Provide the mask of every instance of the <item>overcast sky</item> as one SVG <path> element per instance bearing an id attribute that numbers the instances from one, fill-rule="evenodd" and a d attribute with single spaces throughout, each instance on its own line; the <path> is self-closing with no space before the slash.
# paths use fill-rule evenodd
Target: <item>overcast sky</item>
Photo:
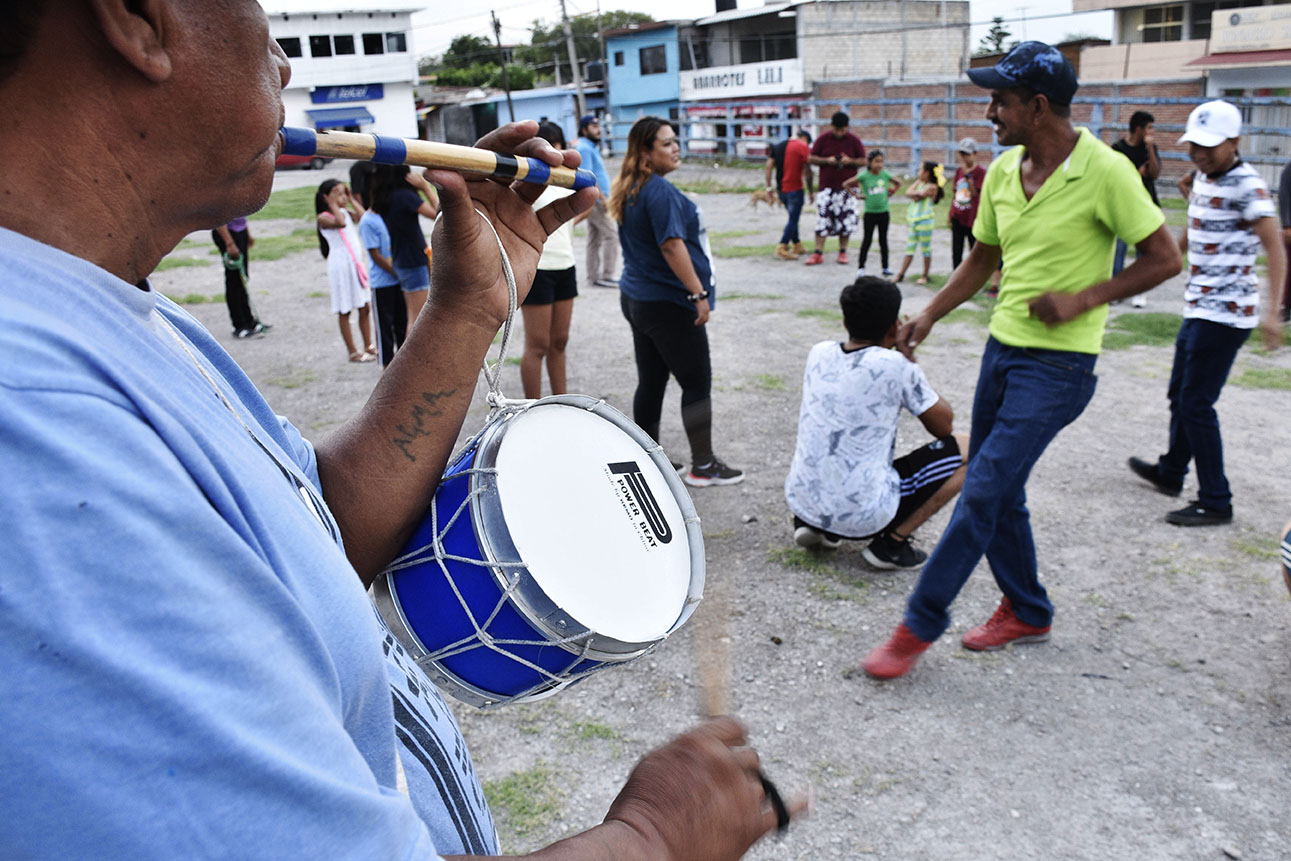
<path id="1" fill-rule="evenodd" d="M 1070 14 L 1072 0 L 971 0 L 970 19 L 973 23 L 971 43 L 974 47 L 987 30 L 993 17 L 1002 16 L 1016 39 L 1026 38 L 1052 42 L 1074 33 L 1085 33 L 1110 38 L 1113 22 L 1113 12 Z M 456 35 L 471 34 L 493 39 L 493 33 L 487 4 L 470 5 L 484 12 L 466 11 L 461 0 L 432 0 L 424 11 L 413 14 L 413 49 L 419 56 L 442 53 Z M 527 44 L 530 40 L 529 26 L 535 18 L 550 24 L 560 20 L 560 0 L 486 0 L 497 14 L 502 26 L 502 42 Z M 618 9 L 647 12 L 656 19 L 688 19 L 715 11 L 715 0 L 611 0 L 601 0 L 603 10 Z M 596 0 L 565 0 L 570 17 L 596 11 Z M 761 0 L 737 0 L 740 9 L 765 5 Z"/>

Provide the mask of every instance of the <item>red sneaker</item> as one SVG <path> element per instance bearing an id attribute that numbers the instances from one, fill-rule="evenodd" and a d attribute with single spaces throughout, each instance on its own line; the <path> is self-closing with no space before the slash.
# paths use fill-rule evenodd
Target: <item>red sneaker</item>
<path id="1" fill-rule="evenodd" d="M 1031 643 L 1048 641 L 1051 626 L 1039 627 L 1028 625 L 1017 618 L 1014 614 L 1009 599 L 1005 596 L 991 618 L 984 624 L 974 628 L 964 634 L 961 640 L 963 646 L 971 650 L 980 651 L 1000 650 L 1011 643 Z"/>
<path id="2" fill-rule="evenodd" d="M 849 259 L 848 255 L 846 251 L 839 251 L 837 259 L 837 263 L 842 264 L 849 264 Z"/>
<path id="3" fill-rule="evenodd" d="M 813 252 L 809 258 L 805 261 L 805 265 L 817 265 L 823 263 L 823 256 L 821 252 Z"/>
<path id="4" fill-rule="evenodd" d="M 861 666 L 866 673 L 876 679 L 895 679 L 908 673 L 915 665 L 919 657 L 931 644 L 918 638 L 905 624 L 900 624 L 887 642 L 871 651 L 864 659 Z"/>

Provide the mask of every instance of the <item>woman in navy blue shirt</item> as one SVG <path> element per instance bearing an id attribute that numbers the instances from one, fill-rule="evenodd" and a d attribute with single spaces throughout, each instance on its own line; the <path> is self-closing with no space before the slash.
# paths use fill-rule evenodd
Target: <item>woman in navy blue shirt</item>
<path id="1" fill-rule="evenodd" d="M 610 213 L 620 225 L 619 238 L 625 265 L 620 279 L 621 307 L 632 331 L 638 382 L 633 404 L 635 422 L 658 441 L 663 398 L 670 375 L 676 378 L 682 389 L 681 404 L 683 425 L 691 447 L 692 467 L 682 478 L 693 487 L 742 482 L 744 473 L 725 464 L 714 455 L 711 442 L 711 369 L 706 327 L 716 295 L 705 221 L 697 205 L 662 177 L 680 166 L 680 148 L 675 127 L 659 117 L 642 117 L 632 127 L 620 172 L 613 184 L 609 204 Z"/>

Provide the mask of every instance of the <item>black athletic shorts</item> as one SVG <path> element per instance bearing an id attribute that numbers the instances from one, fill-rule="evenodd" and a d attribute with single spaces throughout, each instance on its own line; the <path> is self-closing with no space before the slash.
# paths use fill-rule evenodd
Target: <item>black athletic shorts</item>
<path id="1" fill-rule="evenodd" d="M 576 266 L 561 270 L 536 270 L 532 288 L 523 303 L 525 305 L 550 305 L 557 301 L 573 299 L 577 296 Z"/>
<path id="2" fill-rule="evenodd" d="M 873 535 L 880 535 L 895 527 L 927 501 L 963 463 L 963 455 L 953 434 L 931 442 L 894 461 L 893 465 L 900 477 L 901 482 L 899 507 L 893 518 L 884 528 Z M 808 526 L 821 532 L 832 541 L 852 537 L 825 531 L 805 522 L 795 515 L 793 519 L 794 527 Z M 861 536 L 862 540 L 874 536 Z"/>

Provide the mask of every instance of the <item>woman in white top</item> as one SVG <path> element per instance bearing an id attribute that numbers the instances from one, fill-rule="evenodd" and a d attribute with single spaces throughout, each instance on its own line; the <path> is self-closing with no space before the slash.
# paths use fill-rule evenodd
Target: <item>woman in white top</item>
<path id="1" fill-rule="evenodd" d="M 369 311 L 370 294 L 367 270 L 363 260 L 363 246 L 355 226 L 364 213 L 363 206 L 344 183 L 329 178 L 319 186 L 315 201 L 321 252 L 328 262 L 328 272 L 333 312 L 338 315 L 339 328 L 351 362 L 375 362 L 377 353 L 372 334 Z M 349 319 L 350 311 L 359 309 L 359 327 L 364 346 L 363 351 L 357 348 L 353 339 Z"/>
<path id="2" fill-rule="evenodd" d="M 541 369 L 545 358 L 552 395 L 567 393 L 566 370 L 566 348 L 571 324 L 573 300 L 578 295 L 572 237 L 572 226 L 586 218 L 589 213 L 584 213 L 566 222 L 549 235 L 543 248 L 532 287 L 521 307 L 524 322 L 525 344 L 520 367 L 522 384 L 526 398 L 535 399 L 542 396 Z M 568 147 L 561 127 L 551 123 L 542 123 L 537 134 L 561 151 Z M 537 210 L 558 198 L 571 194 L 570 190 L 552 186 L 547 188 L 533 206 Z"/>

